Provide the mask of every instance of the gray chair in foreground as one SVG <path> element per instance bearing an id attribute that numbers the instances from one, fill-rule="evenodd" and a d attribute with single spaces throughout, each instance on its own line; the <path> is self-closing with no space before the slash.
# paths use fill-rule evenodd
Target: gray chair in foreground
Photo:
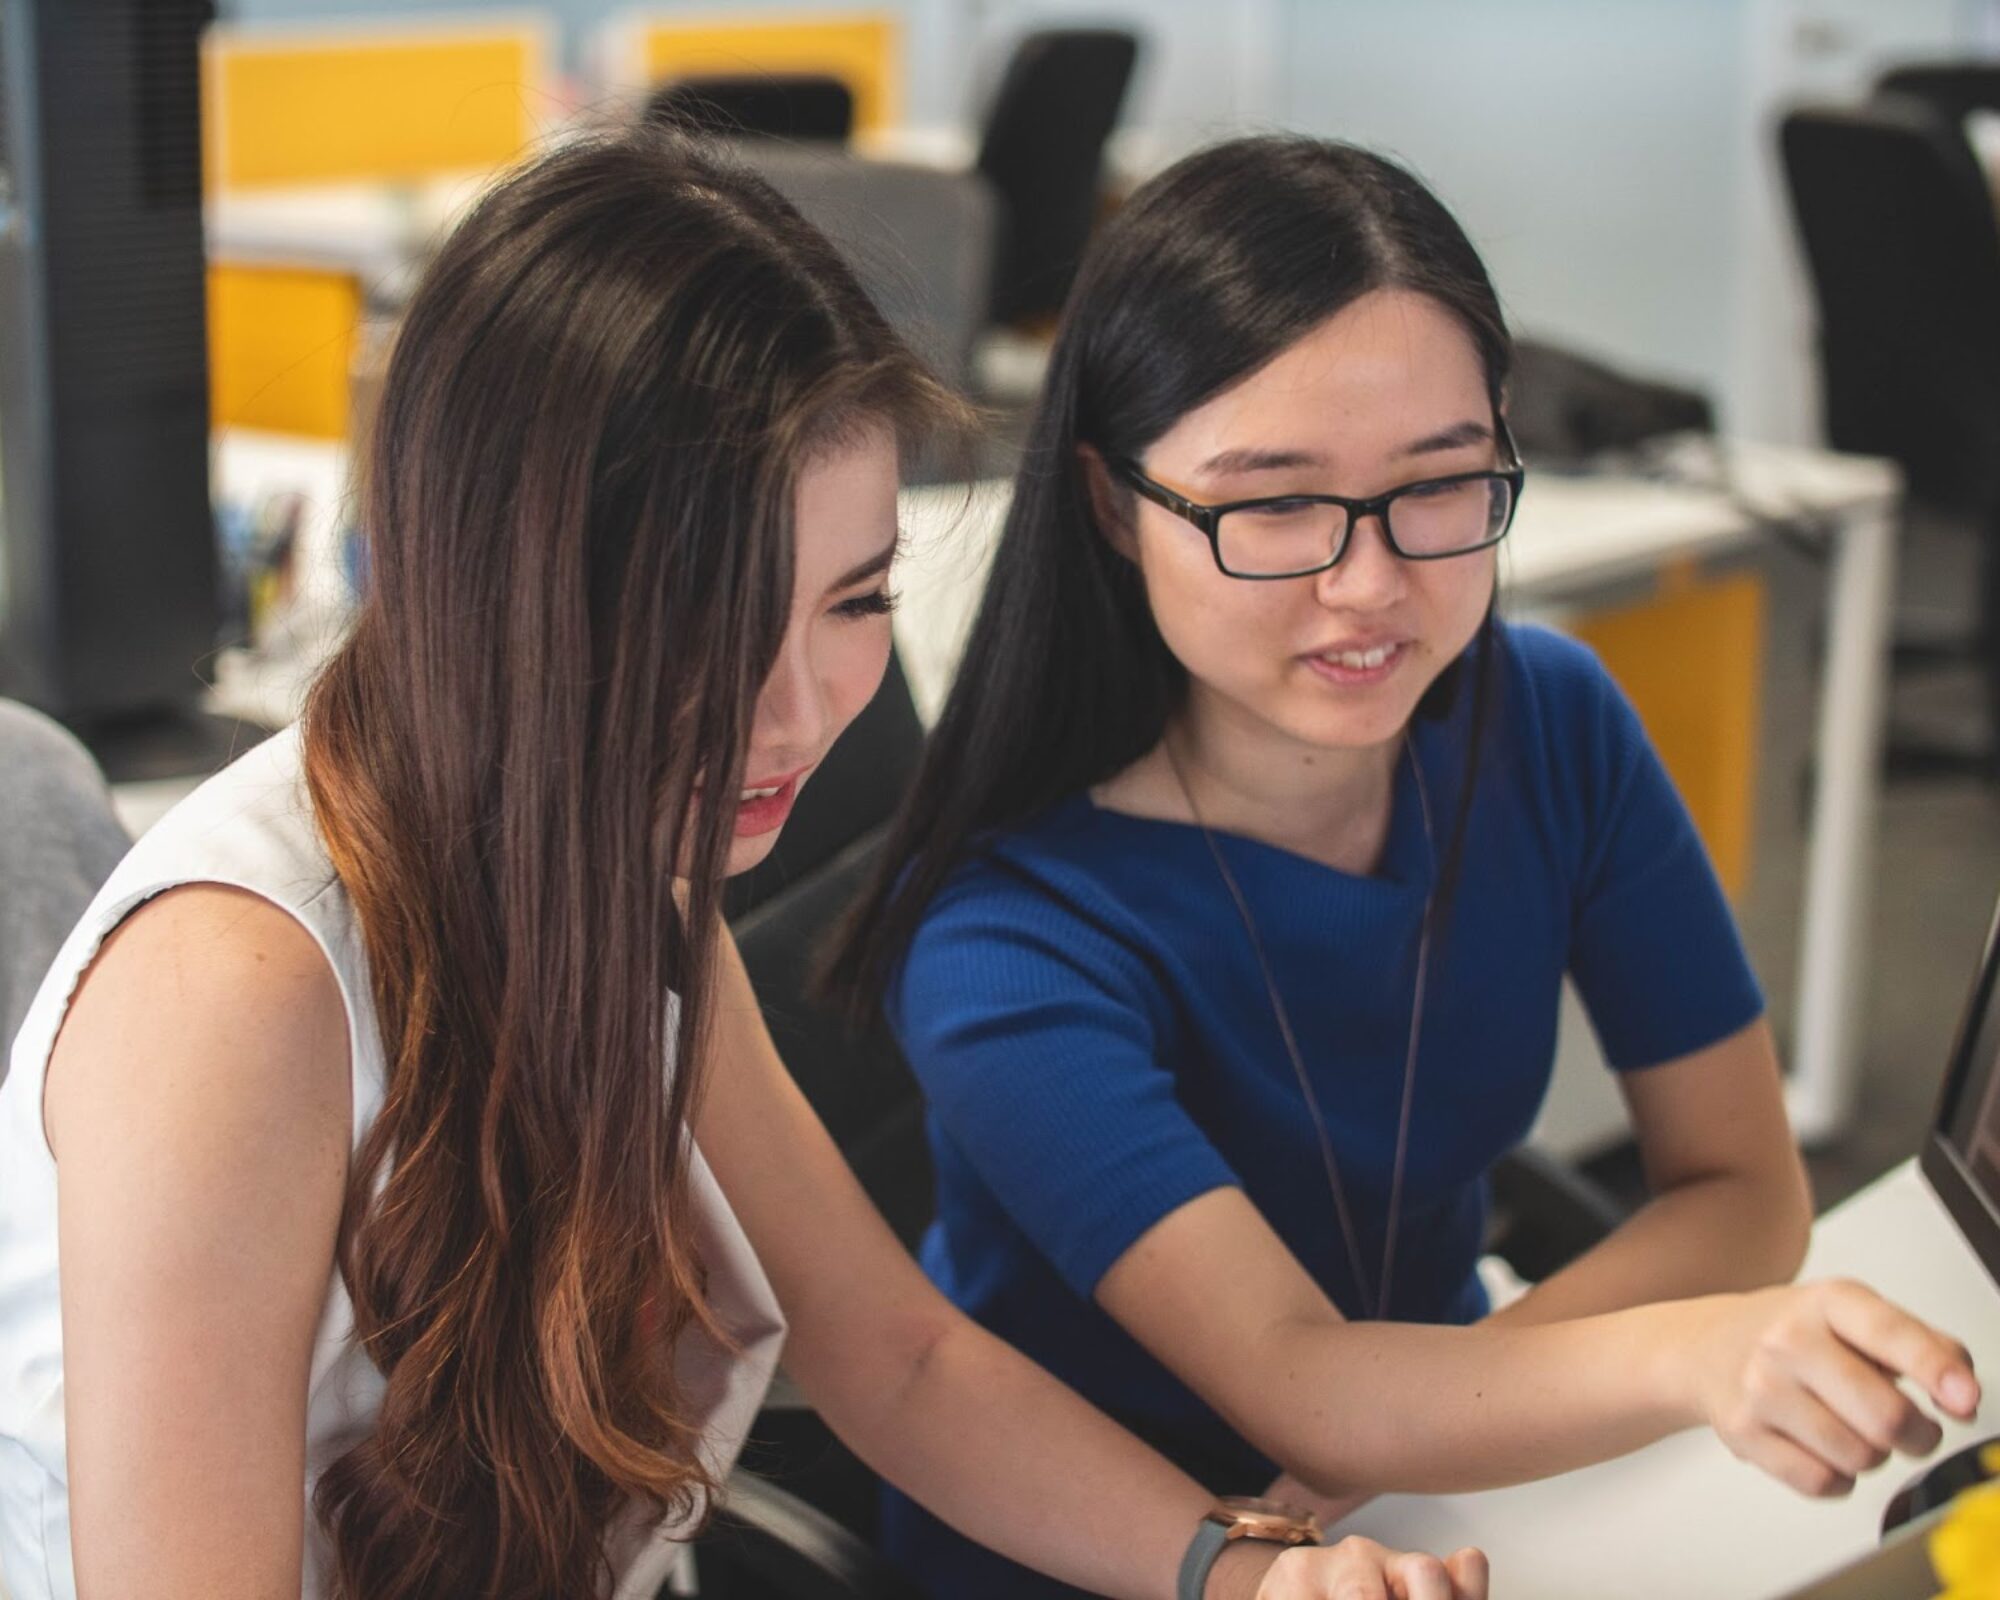
<path id="1" fill-rule="evenodd" d="M 18 703 L 0 700 L 0 1079 L 5 1077 L 13 1037 L 58 948 L 131 842 L 114 813 L 103 776 L 83 746 L 58 724 Z"/>

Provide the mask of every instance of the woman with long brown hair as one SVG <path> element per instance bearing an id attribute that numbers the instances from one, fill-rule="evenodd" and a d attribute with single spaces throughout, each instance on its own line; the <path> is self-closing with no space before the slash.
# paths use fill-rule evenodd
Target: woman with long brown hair
<path id="1" fill-rule="evenodd" d="M 948 1306 L 877 1220 L 776 1060 L 717 910 L 722 880 L 765 854 L 800 787 L 885 667 L 899 446 L 958 408 L 896 341 L 821 238 L 763 184 L 674 141 L 639 134 L 559 149 L 499 185 L 450 240 L 415 295 L 388 374 L 363 495 L 374 573 L 355 633 L 316 687 L 303 722 L 224 771 L 139 842 L 73 932 L 26 1020 L 0 1102 L 0 1563 L 16 1600 L 116 1597 L 650 1597 L 725 1476 L 777 1358 L 862 1457 L 970 1534 L 1095 1592 L 1261 1595 L 1484 1595 L 1476 1554 L 1445 1564 L 1354 1542 L 1323 1551 L 1223 1539 L 1206 1492 Z"/>

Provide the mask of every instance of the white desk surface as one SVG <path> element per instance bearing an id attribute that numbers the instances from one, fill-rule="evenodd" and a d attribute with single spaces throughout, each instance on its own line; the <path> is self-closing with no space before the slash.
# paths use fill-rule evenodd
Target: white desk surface
<path id="1" fill-rule="evenodd" d="M 431 252 L 494 176 L 480 169 L 401 183 L 375 182 L 324 183 L 225 190 L 208 198 L 204 206 L 204 227 L 210 258 L 227 263 L 264 264 L 352 272 L 370 281 L 396 281 Z"/>
<path id="2" fill-rule="evenodd" d="M 1758 537 L 1745 508 L 1771 515 L 1842 512 L 1863 505 L 1891 502 L 1901 490 L 1895 466 L 1879 459 L 1836 455 L 1824 451 L 1728 441 L 1721 448 L 1731 482 L 1741 501 L 1707 487 L 1614 476 L 1569 476 L 1531 469 L 1514 526 L 1502 548 L 1502 578 L 1507 594 L 1535 601 L 1654 572 L 1663 561 L 1720 552 Z"/>
<path id="3" fill-rule="evenodd" d="M 1438 1497 L 1388 1496 L 1359 1509 L 1345 1526 L 1391 1545 L 1444 1551 L 1474 1543 L 1492 1559 L 1494 1594 L 1536 1600 L 1765 1600 L 1867 1552 L 1876 1542 L 1882 1507 L 1918 1467 L 1900 1457 L 1864 1480 L 1847 1500 L 1832 1502 L 1803 1498 L 1733 1458 L 1710 1431 L 1685 1432 L 1620 1460 L 1528 1485 L 1480 1494 Z M 2000 1431 L 2000 1294 L 1913 1164 L 1908 1162 L 1824 1216 L 1815 1227 L 1804 1276 L 1858 1278 L 1967 1343 L 1988 1390 L 1975 1424 L 1949 1424 L 1937 1457 Z"/>

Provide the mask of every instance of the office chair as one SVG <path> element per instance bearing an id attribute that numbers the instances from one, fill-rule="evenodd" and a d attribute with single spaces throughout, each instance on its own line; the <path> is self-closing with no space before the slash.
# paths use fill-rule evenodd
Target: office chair
<path id="1" fill-rule="evenodd" d="M 1138 38 L 1128 31 L 1042 30 L 1022 38 L 1005 70 L 987 116 L 977 167 L 999 194 L 1002 234 L 995 259 L 990 317 L 997 324 L 1054 316 L 1064 301 L 1098 212 L 1104 147 L 1118 119 L 1138 54 Z"/>
<path id="2" fill-rule="evenodd" d="M 740 1468 L 730 1477 L 719 1512 L 695 1550 L 694 1573 L 698 1600 L 922 1600 L 917 1590 L 869 1545 L 825 1513 L 757 1475 Z M 670 1587 L 659 1598 L 666 1600 L 679 1592 Z"/>
<path id="3" fill-rule="evenodd" d="M 770 854 L 753 869 L 731 880 L 725 894 L 725 913 L 740 942 L 747 936 L 745 920 L 776 895 L 809 887 L 814 877 L 859 840 L 886 824 L 900 804 L 921 759 L 925 735 L 898 657 L 893 652 L 880 689 L 832 748 L 819 769 L 811 776 Z"/>
<path id="4" fill-rule="evenodd" d="M 1606 1238 L 1627 1217 L 1627 1211 L 1596 1181 L 1536 1147 L 1522 1146 L 1502 1158 L 1490 1176 L 1492 1207 L 1485 1253 L 1501 1257 L 1525 1282 L 1534 1283 L 1548 1277 Z"/>
<path id="5" fill-rule="evenodd" d="M 61 944 L 131 843 L 113 810 L 104 778 L 89 753 L 60 725 L 23 705 L 0 699 L 0 812 L 7 824 L 0 832 L 0 1080 L 6 1076 L 12 1039 Z"/>
<path id="6" fill-rule="evenodd" d="M 780 1055 L 860 1181 L 906 1247 L 913 1248 L 932 1212 L 932 1182 L 920 1090 L 883 1024 L 854 1035 L 807 1000 L 812 965 L 823 936 L 864 884 L 921 757 L 924 734 L 899 662 L 893 657 L 882 687 L 808 783 L 770 858 L 731 883 L 725 903 L 731 927 Z M 693 1552 L 700 1600 L 917 1600 L 916 1593 L 875 1550 L 879 1481 L 806 1406 L 775 1393 L 753 1427 L 742 1458 L 726 1487 L 724 1508 Z"/>
<path id="7" fill-rule="evenodd" d="M 828 146 L 809 148 L 772 140 L 744 140 L 735 149 L 740 159 L 766 179 L 832 240 L 891 326 L 948 382 L 964 386 L 970 377 L 973 346 L 986 325 L 997 208 L 992 189 L 978 173 L 862 158 Z"/>
<path id="8" fill-rule="evenodd" d="M 823 938 L 864 885 L 920 761 L 925 735 L 899 661 L 893 654 L 882 686 L 810 780 L 769 858 L 729 884 L 724 909 L 781 1057 L 869 1194 L 906 1246 L 913 1247 L 930 1218 L 932 1190 L 919 1089 L 883 1024 L 856 1035 L 826 1016 L 807 998 L 814 961 Z"/>
<path id="9" fill-rule="evenodd" d="M 1959 127 L 1971 113 L 1983 110 L 2000 111 L 2000 63 L 1962 60 L 1913 62 L 1887 70 L 1874 83 L 1875 94 L 1922 100 L 1933 107 L 1946 122 Z"/>
<path id="10" fill-rule="evenodd" d="M 653 91 L 643 114 L 647 122 L 718 136 L 824 142 L 843 145 L 850 139 L 854 120 L 853 90 L 839 78 L 821 74 L 748 73 L 740 75 L 702 75 L 680 78 Z"/>
<path id="11" fill-rule="evenodd" d="M 1837 449 L 1892 458 L 1902 468 L 1910 497 L 1970 526 L 1982 540 L 1976 621 L 1970 634 L 1954 639 L 1898 637 L 1895 660 L 1903 669 L 1970 659 L 1982 670 L 1990 727 L 1982 742 L 1953 747 L 1891 731 L 1885 758 L 1890 776 L 1996 775 L 1995 730 L 2000 728 L 2000 230 L 1986 181 L 1962 135 L 1922 100 L 1885 95 L 1862 107 L 1797 108 L 1781 119 L 1780 146 L 1794 214 L 1817 305 L 1823 412 L 1828 442 Z"/>

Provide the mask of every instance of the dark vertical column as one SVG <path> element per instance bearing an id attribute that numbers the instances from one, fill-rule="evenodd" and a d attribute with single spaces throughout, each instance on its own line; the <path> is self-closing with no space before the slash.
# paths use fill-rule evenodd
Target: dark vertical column
<path id="1" fill-rule="evenodd" d="M 201 690 L 196 671 L 214 645 L 218 619 L 217 562 L 207 477 L 208 407 L 198 45 L 212 0 L 0 0 L 0 687 L 82 727 L 191 709 Z"/>

